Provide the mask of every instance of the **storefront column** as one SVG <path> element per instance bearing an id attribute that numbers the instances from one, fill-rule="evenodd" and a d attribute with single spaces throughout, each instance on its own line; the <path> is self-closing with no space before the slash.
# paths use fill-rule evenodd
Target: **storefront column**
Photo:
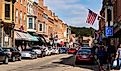
<path id="1" fill-rule="evenodd" d="M 0 18 L 0 48 L 2 45 L 2 22 L 1 24 L 2 20 Z"/>

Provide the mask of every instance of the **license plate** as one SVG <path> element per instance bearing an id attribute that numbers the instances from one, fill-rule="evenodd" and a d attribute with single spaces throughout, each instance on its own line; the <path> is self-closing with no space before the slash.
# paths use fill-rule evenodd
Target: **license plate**
<path id="1" fill-rule="evenodd" d="M 87 58 L 87 56 L 85 55 L 83 55 L 82 58 Z"/>

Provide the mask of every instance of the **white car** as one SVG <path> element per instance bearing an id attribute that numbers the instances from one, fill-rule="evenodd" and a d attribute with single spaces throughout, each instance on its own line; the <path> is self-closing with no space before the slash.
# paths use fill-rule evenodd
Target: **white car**
<path id="1" fill-rule="evenodd" d="M 48 55 L 46 56 L 51 55 L 51 51 L 47 48 L 45 48 L 45 55 Z"/>
<path id="2" fill-rule="evenodd" d="M 31 59 L 35 58 L 36 60 L 37 56 L 37 53 L 31 49 L 25 49 L 25 50 L 21 52 L 21 57 L 24 58 L 31 58 Z"/>
<path id="3" fill-rule="evenodd" d="M 42 58 L 42 50 L 41 46 L 33 46 L 30 48 L 34 49 L 32 50 L 36 52 L 38 57 L 40 57 L 41 56 Z"/>
<path id="4" fill-rule="evenodd" d="M 59 49 L 57 48 L 53 48 L 53 54 L 59 54 Z"/>

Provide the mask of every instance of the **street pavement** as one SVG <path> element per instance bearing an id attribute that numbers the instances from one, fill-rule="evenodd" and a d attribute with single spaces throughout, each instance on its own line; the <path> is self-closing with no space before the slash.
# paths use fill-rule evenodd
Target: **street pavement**
<path id="1" fill-rule="evenodd" d="M 9 63 L 8 65 L 2 64 L 0 66 L 0 71 L 98 71 L 98 69 L 97 65 L 85 64 L 79 65 L 75 65 L 74 62 L 74 56 L 72 55 L 64 54 L 61 54 L 57 55 L 47 56 L 45 57 L 32 60 L 30 59 L 25 59 L 21 61 L 13 62 L 9 62 Z"/>

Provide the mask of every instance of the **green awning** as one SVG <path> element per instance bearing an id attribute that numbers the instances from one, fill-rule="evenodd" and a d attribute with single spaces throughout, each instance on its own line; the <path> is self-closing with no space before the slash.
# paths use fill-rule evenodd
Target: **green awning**
<path id="1" fill-rule="evenodd" d="M 38 38 L 39 37 L 33 36 L 32 37 L 31 41 L 39 41 Z"/>

